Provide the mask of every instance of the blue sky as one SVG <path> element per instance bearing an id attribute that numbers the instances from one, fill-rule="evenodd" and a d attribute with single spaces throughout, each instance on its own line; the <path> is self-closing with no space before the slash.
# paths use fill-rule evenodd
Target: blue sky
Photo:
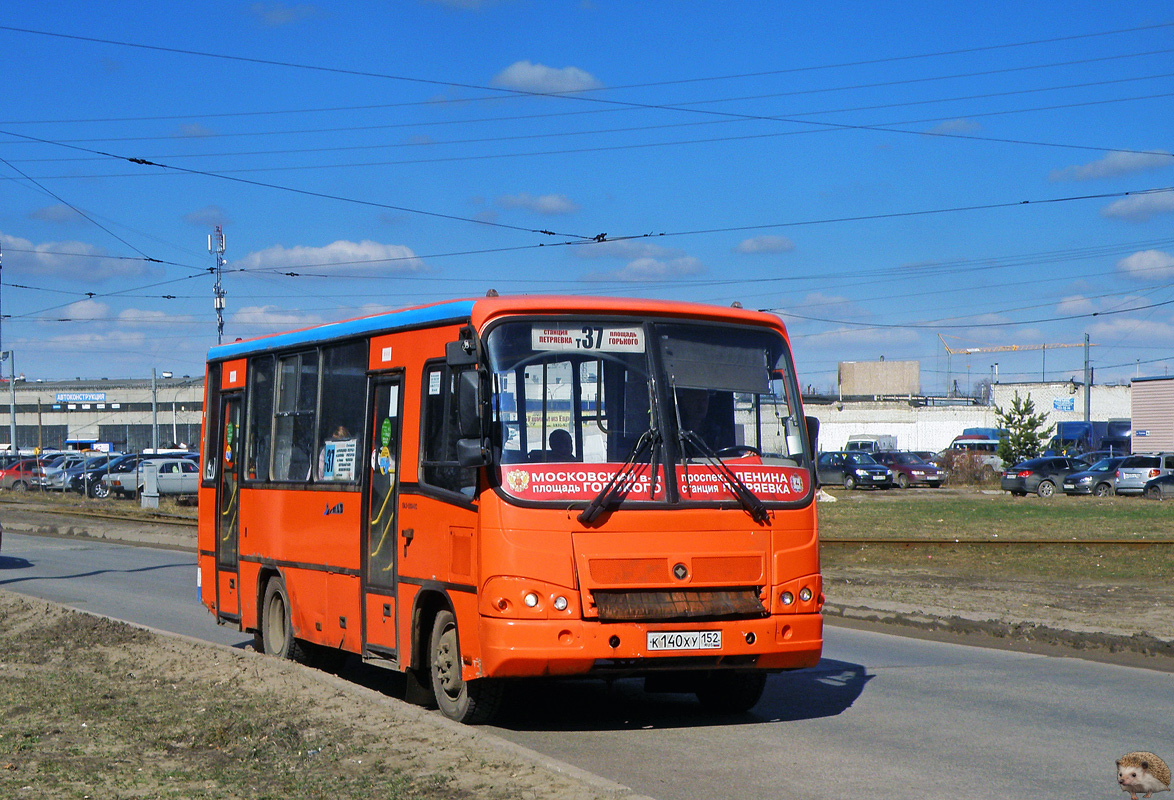
<path id="1" fill-rule="evenodd" d="M 3 248 L 3 343 L 28 379 L 143 377 L 153 368 L 196 375 L 216 334 L 207 237 L 218 223 L 227 237 L 225 340 L 498 289 L 501 293 L 575 293 L 688 300 L 775 310 L 789 325 L 802 384 L 829 390 L 840 360 L 920 360 L 923 392 L 943 392 L 948 368 L 962 389 L 998 370 L 1002 381 L 1082 377 L 1082 348 L 945 356 L 940 334 L 952 348 L 1079 343 L 1089 333 L 1097 383 L 1166 373 L 1174 354 L 1174 16 L 1167 2 L 866 3 L 542 2 L 527 0 L 367 3 L 129 2 L 116 4 L 9 2 L 0 18 L 5 95 L 0 114 L 0 244 Z"/>

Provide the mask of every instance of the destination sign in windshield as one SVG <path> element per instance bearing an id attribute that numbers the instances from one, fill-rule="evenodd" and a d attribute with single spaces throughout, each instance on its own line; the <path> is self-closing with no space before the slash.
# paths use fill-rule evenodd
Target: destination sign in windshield
<path id="1" fill-rule="evenodd" d="M 536 324 L 532 328 L 532 348 L 537 351 L 645 352 L 644 329 L 638 326 L 627 326 L 623 327 L 582 325 L 556 326 Z"/>

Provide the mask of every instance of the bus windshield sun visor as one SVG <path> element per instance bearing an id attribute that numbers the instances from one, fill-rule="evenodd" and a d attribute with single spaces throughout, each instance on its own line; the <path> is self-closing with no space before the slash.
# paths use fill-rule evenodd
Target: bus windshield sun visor
<path id="1" fill-rule="evenodd" d="M 704 341 L 673 336 L 662 341 L 662 350 L 666 376 L 678 387 L 717 389 L 762 395 L 770 393 L 769 381 L 770 373 L 764 351 L 741 342 L 720 341 Z"/>

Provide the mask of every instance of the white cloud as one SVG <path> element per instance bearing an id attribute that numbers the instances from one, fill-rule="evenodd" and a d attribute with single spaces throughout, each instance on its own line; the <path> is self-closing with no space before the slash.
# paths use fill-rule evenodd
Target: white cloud
<path id="1" fill-rule="evenodd" d="M 960 118 L 942 122 L 929 129 L 926 133 L 935 134 L 959 134 L 972 133 L 982 129 L 979 124 L 971 120 Z"/>
<path id="2" fill-rule="evenodd" d="M 166 326 L 172 328 L 180 324 L 189 324 L 196 319 L 190 315 L 178 315 L 164 311 L 140 309 L 126 309 L 118 313 L 117 318 L 121 325 L 147 326 Z M 206 321 L 210 327 L 213 323 L 214 317 L 210 311 Z"/>
<path id="3" fill-rule="evenodd" d="M 62 278 L 76 281 L 101 282 L 113 278 L 142 277 L 155 272 L 146 262 L 132 259 L 118 259 L 106 257 L 105 251 L 89 244 L 75 241 L 49 242 L 34 244 L 29 240 L 0 233 L 0 244 L 4 246 L 5 270 L 11 274 L 41 278 Z"/>
<path id="4" fill-rule="evenodd" d="M 553 68 L 540 64 L 534 64 L 527 60 L 515 62 L 492 78 L 492 85 L 520 91 L 540 93 L 555 93 L 574 92 L 602 88 L 603 84 L 589 73 L 576 67 Z"/>
<path id="5" fill-rule="evenodd" d="M 109 315 L 110 308 L 107 304 L 91 299 L 87 299 L 73 303 L 58 312 L 59 317 L 74 320 L 103 320 Z"/>
<path id="6" fill-rule="evenodd" d="M 215 131 L 203 125 L 196 123 L 186 123 L 179 126 L 175 135 L 178 138 L 205 138 L 214 137 L 218 135 Z"/>
<path id="7" fill-rule="evenodd" d="M 1174 164 L 1174 157 L 1166 150 L 1145 153 L 1131 152 L 1113 152 L 1101 159 L 1083 165 L 1072 165 L 1052 171 L 1049 175 L 1050 181 L 1079 181 L 1115 177 L 1140 172 L 1160 169 Z"/>
<path id="8" fill-rule="evenodd" d="M 813 348 L 830 347 L 839 349 L 856 346 L 866 346 L 874 349 L 879 347 L 916 344 L 919 340 L 919 335 L 914 329 L 904 328 L 870 328 L 866 327 L 856 328 L 843 327 L 817 333 L 797 334 L 792 332 L 792 338 L 803 342 L 804 348 Z M 793 326 L 788 321 L 787 328 L 793 331 Z M 836 357 L 845 360 L 841 351 Z"/>
<path id="9" fill-rule="evenodd" d="M 1149 345 L 1174 339 L 1174 327 L 1169 323 L 1150 319 L 1142 320 L 1117 316 L 1118 317 L 1102 318 L 1088 327 L 1091 340 L 1098 342 L 1111 342 L 1115 343 L 1130 342 Z"/>
<path id="10" fill-rule="evenodd" d="M 1174 255 L 1156 250 L 1138 251 L 1120 260 L 1117 265 L 1120 270 L 1131 277 L 1146 280 L 1165 280 L 1174 276 Z"/>
<path id="11" fill-rule="evenodd" d="M 233 266 L 248 269 L 276 268 L 305 269 L 334 269 L 339 267 L 354 270 L 426 271 L 427 267 L 410 248 L 402 245 L 384 244 L 366 240 L 358 243 L 340 240 L 323 247 L 296 246 L 289 248 L 278 245 L 253 253 L 233 262 Z"/>
<path id="12" fill-rule="evenodd" d="M 503 208 L 522 208 L 543 215 L 563 215 L 576 213 L 581 207 L 563 195 L 549 194 L 536 197 L 527 193 L 521 193 L 516 195 L 499 196 L 495 202 Z"/>
<path id="13" fill-rule="evenodd" d="M 86 219 L 73 208 L 64 204 L 57 204 L 34 210 L 27 216 L 33 220 L 58 224 L 81 223 Z"/>
<path id="14" fill-rule="evenodd" d="M 1154 215 L 1174 212 L 1174 192 L 1165 191 L 1131 196 L 1115 201 L 1101 210 L 1101 215 L 1110 218 L 1117 218 L 1135 222 L 1146 222 Z"/>
<path id="15" fill-rule="evenodd" d="M 286 309 L 271 305 L 263 306 L 249 306 L 243 307 L 232 314 L 230 318 L 231 322 L 236 325 L 286 329 L 295 329 L 315 325 L 322 321 L 319 316 L 299 311 Z"/>
<path id="16" fill-rule="evenodd" d="M 687 255 L 671 259 L 639 258 L 631 261 L 624 267 L 606 272 L 593 272 L 585 276 L 587 280 L 632 282 L 645 281 L 666 281 L 683 276 L 699 274 L 704 271 L 704 266 L 699 259 Z"/>
<path id="17" fill-rule="evenodd" d="M 258 2 L 251 5 L 249 10 L 265 27 L 280 27 L 292 24 L 304 19 L 318 16 L 321 12 L 316 6 L 309 4 L 286 5 L 278 2 Z"/>
<path id="18" fill-rule="evenodd" d="M 787 237 L 776 235 L 766 235 L 745 239 L 734 248 L 734 252 L 744 254 L 778 253 L 790 251 L 795 249 L 795 243 Z"/>
<path id="19" fill-rule="evenodd" d="M 186 223 L 193 226 L 206 228 L 218 225 L 223 226 L 231 223 L 224 209 L 216 205 L 209 205 L 185 214 L 182 219 Z"/>
<path id="20" fill-rule="evenodd" d="M 496 4 L 496 0 L 424 0 L 424 2 L 462 10 L 477 10 L 491 6 Z"/>
<path id="21" fill-rule="evenodd" d="M 662 247 L 647 240 L 639 239 L 608 241 L 586 244 L 570 249 L 576 257 L 593 259 L 606 258 L 628 260 L 643 258 L 655 258 L 659 259 L 680 257 L 685 254 L 683 250 Z"/>
<path id="22" fill-rule="evenodd" d="M 1095 311 L 1095 307 L 1091 300 L 1081 295 L 1073 295 L 1062 299 L 1058 304 L 1056 310 L 1058 314 L 1067 315 L 1087 314 Z"/>

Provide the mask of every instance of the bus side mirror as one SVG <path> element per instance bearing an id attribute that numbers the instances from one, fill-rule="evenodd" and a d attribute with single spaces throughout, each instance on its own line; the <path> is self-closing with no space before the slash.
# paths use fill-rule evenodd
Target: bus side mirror
<path id="1" fill-rule="evenodd" d="M 461 438 L 456 441 L 456 452 L 458 464 L 463 467 L 480 467 L 489 463 L 489 441 L 476 438 Z"/>
<path id="2" fill-rule="evenodd" d="M 482 414 L 481 377 L 478 370 L 464 370 L 458 374 L 457 391 L 458 415 L 459 439 L 476 439 L 479 447 L 482 434 Z"/>
<path id="3" fill-rule="evenodd" d="M 806 416 L 805 421 L 809 443 L 813 454 L 818 452 L 818 448 L 817 444 L 820 424 L 818 418 L 811 416 Z"/>

